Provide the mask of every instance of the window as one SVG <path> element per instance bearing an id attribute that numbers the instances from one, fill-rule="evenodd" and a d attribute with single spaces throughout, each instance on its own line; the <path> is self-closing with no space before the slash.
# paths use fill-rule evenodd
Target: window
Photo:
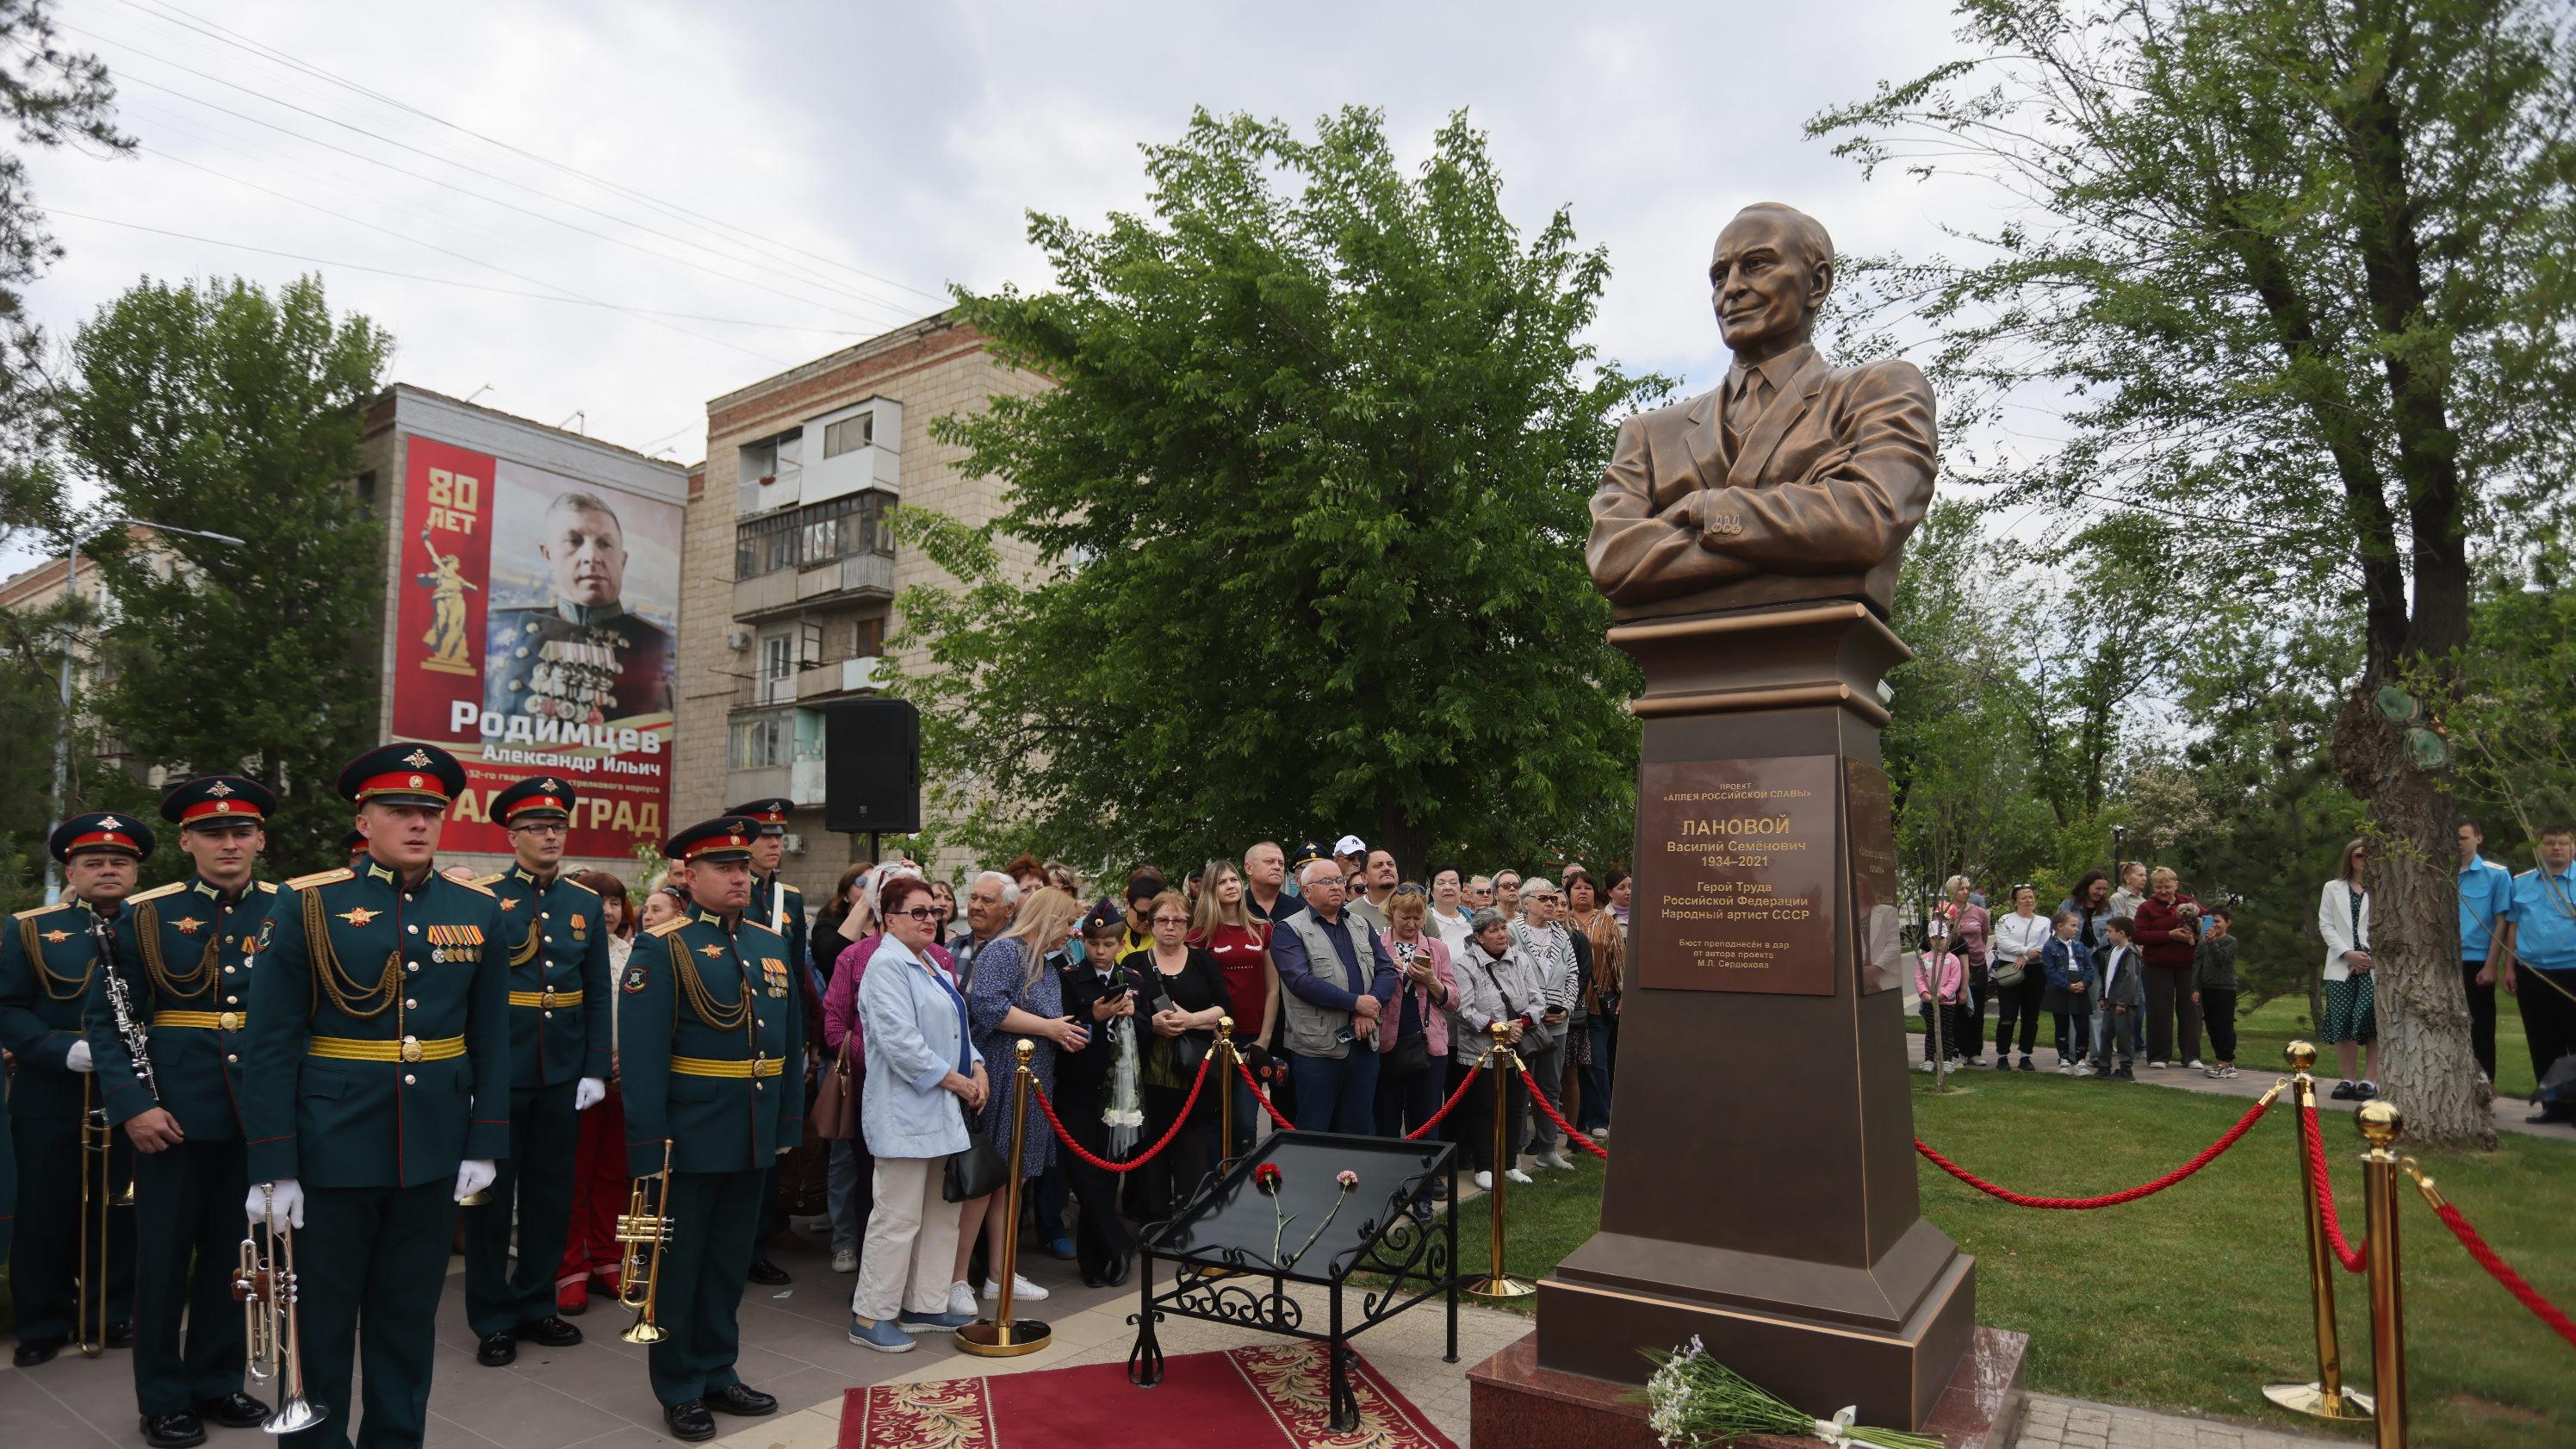
<path id="1" fill-rule="evenodd" d="M 742 581 L 784 568 L 816 566 L 866 552 L 893 557 L 894 542 L 890 527 L 894 498 L 879 490 L 867 490 L 738 524 L 736 578 Z"/>
<path id="2" fill-rule="evenodd" d="M 827 460 L 864 447 L 872 446 L 874 412 L 865 412 L 849 418 L 827 424 L 825 428 L 822 457 Z"/>
<path id="3" fill-rule="evenodd" d="M 793 711 L 779 711 L 732 720 L 729 730 L 729 767 L 733 769 L 762 769 L 793 764 L 795 746 Z"/>
<path id="4" fill-rule="evenodd" d="M 760 642 L 760 661 L 755 683 L 755 701 L 761 704 L 791 702 L 794 698 L 797 651 L 795 637 L 783 633 L 764 636 Z"/>

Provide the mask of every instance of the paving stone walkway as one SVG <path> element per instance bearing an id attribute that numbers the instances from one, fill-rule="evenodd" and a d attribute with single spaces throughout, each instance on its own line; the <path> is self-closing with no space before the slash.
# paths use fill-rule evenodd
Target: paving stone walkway
<path id="1" fill-rule="evenodd" d="M 2029 1398 L 2014 1449 L 2318 1449 L 2318 1445 L 2349 1449 L 2357 1440 L 2294 1434 L 2233 1423 L 2035 1394 Z"/>

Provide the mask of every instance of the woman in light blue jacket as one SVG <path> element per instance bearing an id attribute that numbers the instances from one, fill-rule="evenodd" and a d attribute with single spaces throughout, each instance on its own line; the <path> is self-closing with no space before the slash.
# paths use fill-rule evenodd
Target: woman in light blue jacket
<path id="1" fill-rule="evenodd" d="M 960 1225 L 960 1207 L 942 1198 L 945 1159 L 970 1145 L 966 1109 L 980 1108 L 988 1092 L 987 1070 L 969 1035 L 966 1003 L 955 984 L 927 956 L 940 914 L 926 881 L 906 876 L 885 885 L 879 908 L 887 934 L 860 983 L 858 1005 L 867 1052 L 861 1126 L 874 1163 L 874 1196 L 852 1300 L 851 1342 L 886 1352 L 910 1352 L 913 1334 L 950 1331 L 975 1319 L 949 1310 L 950 1268 Z"/>

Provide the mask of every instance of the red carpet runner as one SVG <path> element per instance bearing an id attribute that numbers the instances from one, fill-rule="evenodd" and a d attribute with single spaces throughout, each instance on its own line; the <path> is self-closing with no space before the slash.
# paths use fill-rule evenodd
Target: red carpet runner
<path id="1" fill-rule="evenodd" d="M 1325 1350 L 1321 1344 L 1291 1343 L 1169 1357 L 1162 1384 L 1147 1390 L 1127 1383 L 1124 1361 L 1025 1373 L 851 1389 L 846 1393 L 839 1449 L 1098 1449 L 1105 1444 L 1124 1449 L 1358 1449 L 1458 1449 L 1362 1358 L 1352 1374 L 1362 1423 L 1356 1433 L 1336 1435 L 1328 1428 Z"/>

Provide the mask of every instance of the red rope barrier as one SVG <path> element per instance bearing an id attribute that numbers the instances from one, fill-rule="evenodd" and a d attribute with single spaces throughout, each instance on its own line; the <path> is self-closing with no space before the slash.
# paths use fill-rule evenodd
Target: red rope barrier
<path id="1" fill-rule="evenodd" d="M 1238 1056 L 1235 1061 L 1236 1070 L 1261 1107 L 1282 1130 L 1294 1130 L 1294 1123 L 1278 1110 L 1262 1090 L 1246 1064 Z"/>
<path id="2" fill-rule="evenodd" d="M 2525 1307 L 2571 1345 L 2576 1347 L 2576 1321 L 2542 1297 L 2520 1274 L 2502 1260 L 2452 1204 L 2442 1202 L 2434 1205 L 2439 1217 L 2476 1261 Z"/>
<path id="3" fill-rule="evenodd" d="M 1404 1141 L 1419 1140 L 1438 1126 L 1479 1082 L 1480 1075 L 1479 1071 L 1470 1071 L 1462 1080 L 1458 1087 L 1434 1114 L 1417 1128 L 1402 1135 Z"/>
<path id="4" fill-rule="evenodd" d="M 2089 1210 L 2121 1205 L 2159 1192 L 2194 1174 L 2235 1144 L 2271 1106 L 2272 1098 L 2268 1093 L 2222 1136 L 2182 1166 L 2150 1182 L 2117 1193 L 2087 1198 L 2037 1197 L 2014 1192 L 1979 1179 L 1918 1139 L 1913 1142 L 1918 1153 L 1963 1183 L 2014 1205 L 2050 1210 Z"/>
<path id="5" fill-rule="evenodd" d="M 1519 1074 L 1528 1090 L 1531 1101 L 1540 1107 L 1568 1139 L 1605 1161 L 1609 1158 L 1608 1152 L 1592 1140 L 1589 1136 L 1568 1123 L 1541 1091 L 1528 1069 L 1524 1066 L 1519 1069 Z"/>
<path id="6" fill-rule="evenodd" d="M 1162 1138 L 1141 1154 L 1122 1163 L 1100 1157 L 1090 1152 L 1072 1138 L 1062 1124 L 1051 1101 L 1043 1089 L 1031 1081 L 1033 1094 L 1049 1124 L 1062 1144 L 1083 1161 L 1096 1168 L 1113 1173 L 1125 1173 L 1143 1167 L 1169 1145 L 1187 1123 L 1216 1054 L 1212 1051 L 1202 1061 L 1187 1098 Z"/>
<path id="7" fill-rule="evenodd" d="M 2316 1112 L 2312 1105 L 2300 1111 L 2301 1126 L 2327 1243 L 2336 1258 L 2347 1272 L 2361 1273 L 2366 1265 L 2367 1238 L 2359 1248 L 2348 1244 L 2340 1230 L 2338 1215 Z"/>

